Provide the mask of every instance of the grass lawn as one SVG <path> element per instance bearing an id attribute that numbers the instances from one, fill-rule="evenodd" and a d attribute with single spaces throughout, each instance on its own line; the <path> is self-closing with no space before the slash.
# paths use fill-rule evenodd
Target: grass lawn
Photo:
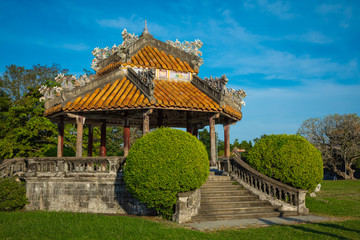
<path id="1" fill-rule="evenodd" d="M 346 181 L 324 181 L 320 184 L 322 184 L 321 191 L 315 194 L 318 196 L 314 198 L 308 197 L 306 199 L 306 206 L 309 208 L 311 213 L 315 213 L 325 215 L 341 217 L 355 217 L 360 218 L 360 180 L 348 180 Z"/>
<path id="2" fill-rule="evenodd" d="M 360 239 L 360 221 L 359 208 L 360 202 L 359 195 L 360 181 L 326 181 L 322 183 L 322 189 L 317 198 L 307 198 L 307 205 L 310 209 L 310 213 L 316 213 L 331 216 L 341 216 L 340 221 L 323 223 L 303 224 L 280 226 L 274 226 L 263 228 L 233 229 L 221 230 L 213 232 L 201 232 L 183 228 L 176 224 L 168 221 L 164 221 L 157 218 L 151 218 L 120 216 L 111 216 L 96 214 L 66 213 L 60 212 L 16 212 L 8 213 L 0 212 L 0 239 L 245 239 Z"/>

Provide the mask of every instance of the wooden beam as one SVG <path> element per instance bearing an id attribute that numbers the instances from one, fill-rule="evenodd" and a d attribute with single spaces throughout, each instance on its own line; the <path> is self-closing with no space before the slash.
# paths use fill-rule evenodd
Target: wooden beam
<path id="1" fill-rule="evenodd" d="M 229 134 L 230 130 L 230 125 L 229 120 L 226 120 L 226 123 L 222 126 L 224 126 L 224 143 L 225 157 L 230 157 L 230 132 Z"/>
<path id="2" fill-rule="evenodd" d="M 82 153 L 83 137 L 83 127 L 85 120 L 86 119 L 82 116 L 76 116 L 77 132 L 76 150 L 76 157 L 82 157 Z"/>
<path id="3" fill-rule="evenodd" d="M 124 121 L 124 133 L 123 137 L 124 143 L 124 157 L 126 157 L 128 155 L 130 147 L 130 126 L 129 121 L 130 120 L 126 119 Z"/>
<path id="4" fill-rule="evenodd" d="M 58 138 L 57 153 L 57 157 L 63 157 L 63 153 L 64 137 L 64 116 L 60 116 L 59 122 L 58 125 Z"/>
<path id="5" fill-rule="evenodd" d="M 100 156 L 105 157 L 106 155 L 106 120 L 103 120 L 101 126 L 101 137 L 100 152 Z"/>
<path id="6" fill-rule="evenodd" d="M 87 156 L 92 156 L 93 154 L 93 126 L 90 124 L 88 124 L 88 141 Z"/>

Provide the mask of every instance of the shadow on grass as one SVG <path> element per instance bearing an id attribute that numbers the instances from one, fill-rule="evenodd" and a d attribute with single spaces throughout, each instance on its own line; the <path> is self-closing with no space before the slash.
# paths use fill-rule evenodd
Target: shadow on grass
<path id="1" fill-rule="evenodd" d="M 339 235 L 331 233 L 324 231 L 322 231 L 306 227 L 307 226 L 290 225 L 289 226 L 289 227 L 305 232 L 307 232 L 313 234 L 317 234 L 322 235 L 339 239 L 349 239 L 349 238 Z M 333 228 L 338 228 L 338 226 L 337 225 L 333 225 L 336 226 Z M 320 225 L 318 224 L 311 224 L 314 225 Z"/>
<path id="2" fill-rule="evenodd" d="M 338 232 L 343 231 L 354 232 L 360 235 L 360 231 L 355 229 L 352 229 L 335 224 L 331 223 L 309 223 L 309 225 L 287 225 L 288 227 L 305 232 L 307 232 L 313 234 L 317 234 L 335 238 L 340 239 L 349 239 L 349 238 L 336 234 L 327 232 L 325 228 L 331 228 Z M 297 219 L 293 218 L 281 218 L 292 223 L 307 223 L 307 221 Z M 273 225 L 280 224 L 277 222 L 264 219 L 258 219 L 261 221 L 269 225 Z M 321 228 L 319 229 L 313 229 L 315 228 Z M 313 226 L 311 227 L 308 226 Z"/>
<path id="3" fill-rule="evenodd" d="M 356 233 L 360 234 L 360 231 L 358 230 L 352 229 L 345 227 L 330 223 L 316 223 L 316 225 L 319 225 L 324 227 L 328 227 L 340 229 L 346 231 L 356 232 Z"/>

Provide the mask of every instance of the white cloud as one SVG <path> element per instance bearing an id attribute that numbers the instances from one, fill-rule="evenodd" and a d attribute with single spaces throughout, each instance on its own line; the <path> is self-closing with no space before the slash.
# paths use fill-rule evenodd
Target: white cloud
<path id="1" fill-rule="evenodd" d="M 339 13 L 343 7 L 341 4 L 323 4 L 319 6 L 318 6 L 315 11 L 321 14 L 325 15 L 330 14 Z"/>
<path id="2" fill-rule="evenodd" d="M 339 26 L 343 27 L 344 28 L 348 28 L 350 24 L 350 21 L 352 17 L 352 8 L 348 6 L 345 6 L 341 4 L 322 4 L 315 9 L 315 12 L 324 16 L 324 17 L 328 17 L 330 15 L 336 16 L 339 20 Z"/>
<path id="3" fill-rule="evenodd" d="M 321 44 L 325 44 L 332 43 L 333 41 L 332 39 L 326 36 L 320 32 L 316 31 L 311 31 L 304 34 L 300 37 L 300 40 L 302 40 L 306 42 Z"/>
<path id="4" fill-rule="evenodd" d="M 134 32 L 137 34 L 135 35 L 140 35 L 145 25 L 145 19 L 141 17 L 135 16 L 137 15 L 133 15 L 129 18 L 125 18 L 121 17 L 114 19 L 99 19 L 95 21 L 101 26 L 106 27 L 119 29 L 123 29 L 125 28 L 130 32 Z M 147 19 L 149 32 L 156 35 L 157 36 L 161 36 L 165 35 L 162 33 L 167 32 L 163 26 L 153 22 L 149 22 Z M 140 30 L 141 32 L 138 31 Z"/>
<path id="5" fill-rule="evenodd" d="M 72 44 L 64 43 L 66 44 L 58 45 L 57 45 L 58 47 L 71 50 L 80 51 L 84 51 L 89 49 L 89 46 L 87 44 L 81 43 L 76 44 Z"/>
<path id="6" fill-rule="evenodd" d="M 50 43 L 42 41 L 35 41 L 35 44 L 44 46 L 54 48 L 58 48 L 70 50 L 77 51 L 86 51 L 90 49 L 89 45 L 88 45 L 84 43 L 63 43 L 59 44 L 55 43 Z"/>
<path id="7" fill-rule="evenodd" d="M 322 117 L 331 114 L 337 113 L 341 114 L 354 113 L 360 114 L 360 106 L 353 102 L 360 102 L 360 85 L 345 85 L 329 83 L 317 83 L 313 82 L 304 86 L 283 88 L 247 89 L 246 105 L 243 109 L 243 119 L 234 126 L 231 127 L 231 142 L 236 138 L 240 140 L 251 140 L 264 134 L 279 134 L 284 133 L 291 134 L 295 134 L 302 122 L 309 118 Z"/>
<path id="8" fill-rule="evenodd" d="M 268 13 L 277 17 L 280 19 L 285 20 L 293 18 L 297 16 L 295 14 L 290 12 L 291 8 L 291 6 L 289 2 L 280 0 L 275 1 L 263 0 L 256 0 L 256 2 L 252 1 L 253 0 L 249 0 L 244 2 L 244 7 L 248 9 L 253 9 L 257 6 L 259 7 L 260 11 L 267 13 Z"/>
<path id="9" fill-rule="evenodd" d="M 275 79 L 296 80 L 300 82 L 305 82 L 317 80 L 340 80 L 356 78 L 360 76 L 360 71 L 358 65 L 357 59 L 353 59 L 347 62 L 343 63 L 334 62 L 331 58 L 314 58 L 309 55 L 303 55 L 297 56 L 294 54 L 265 47 L 260 47 L 263 48 L 256 53 L 252 52 L 244 52 L 241 50 L 235 50 L 231 52 L 223 53 L 219 53 L 216 61 L 209 63 L 211 67 L 222 68 L 228 68 L 233 69 L 232 75 L 261 74 L 265 75 L 264 79 Z"/>

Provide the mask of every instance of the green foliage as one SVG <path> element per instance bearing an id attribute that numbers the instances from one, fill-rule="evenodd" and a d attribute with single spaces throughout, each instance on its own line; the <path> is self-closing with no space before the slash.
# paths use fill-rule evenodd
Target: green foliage
<path id="1" fill-rule="evenodd" d="M 0 179 L 0 211 L 8 211 L 21 210 L 28 202 L 26 196 L 26 192 L 25 185 L 23 182 L 19 182 L 17 181 L 13 178 L 3 178 L 5 179 Z"/>
<path id="2" fill-rule="evenodd" d="M 198 132 L 199 138 L 199 139 L 204 145 L 208 154 L 208 158 L 210 159 L 211 154 L 210 149 L 211 145 L 210 147 L 210 135 L 209 131 L 205 128 L 204 130 Z"/>
<path id="3" fill-rule="evenodd" d="M 3 88 L 7 95 L 14 101 L 20 100 L 28 91 L 28 88 L 39 88 L 41 84 L 54 85 L 55 83 L 54 79 L 59 72 L 65 73 L 69 70 L 61 69 L 58 64 L 54 64 L 50 66 L 45 65 L 45 67 L 39 64 L 34 66 L 30 69 L 26 69 L 24 67 L 13 65 L 6 66 L 6 70 L 0 77 L 0 81 Z"/>
<path id="4" fill-rule="evenodd" d="M 284 135 L 269 135 L 260 139 L 250 151 L 247 157 L 247 160 L 251 166 L 260 172 L 268 176 L 295 187 L 309 190 L 313 190 L 323 177 L 323 164 L 320 151 L 318 150 L 304 138 L 300 136 L 282 134 Z"/>
<path id="5" fill-rule="evenodd" d="M 126 161 L 125 182 L 128 190 L 137 198 L 151 208 L 155 208 L 164 218 L 169 218 L 173 213 L 173 207 L 177 199 L 176 195 L 180 192 L 184 192 L 196 189 L 202 185 L 206 180 L 209 173 L 209 162 L 204 145 L 192 135 L 186 132 L 180 130 L 167 128 L 161 128 L 147 134 L 135 142 L 130 151 Z"/>
<path id="6" fill-rule="evenodd" d="M 56 145 L 57 128 L 55 124 L 43 116 L 44 107 L 42 103 L 39 102 L 40 94 L 36 89 L 30 89 L 21 99 L 12 104 L 8 111 L 4 113 L 5 122 L 1 130 L 0 135 L 0 159 L 18 157 L 25 157 L 42 156 L 47 150 Z"/>
<path id="7" fill-rule="evenodd" d="M 231 152 L 235 147 L 239 149 L 243 149 L 246 151 L 241 154 L 241 158 L 246 161 L 248 153 L 253 146 L 251 141 L 247 141 L 243 140 L 240 144 L 238 139 L 235 139 L 234 143 L 230 145 Z"/>

